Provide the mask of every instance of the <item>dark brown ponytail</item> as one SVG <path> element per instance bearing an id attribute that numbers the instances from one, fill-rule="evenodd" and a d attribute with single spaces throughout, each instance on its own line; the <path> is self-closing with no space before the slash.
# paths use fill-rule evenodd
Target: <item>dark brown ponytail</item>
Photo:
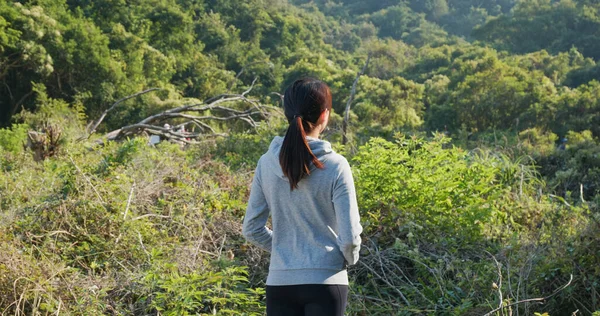
<path id="1" fill-rule="evenodd" d="M 305 176 L 310 174 L 310 166 L 311 162 L 316 168 L 323 168 L 323 165 L 313 153 L 310 148 L 306 138 L 307 131 L 310 133 L 315 126 L 322 112 L 326 110 L 331 110 L 332 101 L 329 87 L 324 83 L 315 79 L 306 78 L 295 81 L 291 86 L 286 89 L 284 97 L 284 111 L 289 124 L 281 149 L 279 156 L 280 165 L 284 174 L 288 179 L 291 191 L 297 187 L 300 180 Z"/>

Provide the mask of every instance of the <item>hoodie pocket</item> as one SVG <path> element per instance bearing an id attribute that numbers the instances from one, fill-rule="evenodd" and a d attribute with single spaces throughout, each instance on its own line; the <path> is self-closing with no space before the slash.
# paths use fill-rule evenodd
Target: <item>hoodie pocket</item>
<path id="1" fill-rule="evenodd" d="M 343 253 L 340 247 L 341 240 L 340 240 L 338 235 L 335 232 L 330 226 L 327 226 L 328 229 L 334 238 L 335 238 L 337 249 L 336 249 L 339 254 L 343 260 L 341 266 L 338 267 L 342 270 L 343 270 L 347 269 L 348 265 L 347 261 L 343 255 Z M 332 246 L 326 246 L 326 251 L 331 252 L 334 250 Z"/>

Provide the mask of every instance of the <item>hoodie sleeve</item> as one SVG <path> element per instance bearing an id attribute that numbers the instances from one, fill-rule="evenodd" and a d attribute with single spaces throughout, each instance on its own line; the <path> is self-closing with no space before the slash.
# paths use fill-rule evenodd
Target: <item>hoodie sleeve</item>
<path id="1" fill-rule="evenodd" d="M 272 231 L 265 226 L 269 216 L 270 211 L 267 204 L 260 181 L 260 161 L 255 171 L 251 189 L 250 195 L 244 219 L 242 232 L 244 236 L 248 241 L 265 250 L 270 252 L 272 243 Z"/>
<path id="2" fill-rule="evenodd" d="M 353 178 L 350 167 L 347 161 L 344 158 L 341 167 L 341 171 L 334 185 L 333 194 L 333 201 L 338 229 L 338 245 L 349 265 L 354 265 L 358 260 L 361 241 L 360 235 L 362 231 L 362 227 L 360 221 Z"/>

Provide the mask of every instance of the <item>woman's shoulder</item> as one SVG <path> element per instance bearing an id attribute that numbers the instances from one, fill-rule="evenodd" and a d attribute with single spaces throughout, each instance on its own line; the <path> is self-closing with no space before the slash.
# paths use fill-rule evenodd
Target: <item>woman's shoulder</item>
<path id="1" fill-rule="evenodd" d="M 327 167 L 337 170 L 340 170 L 349 169 L 349 163 L 347 159 L 342 155 L 335 152 L 330 152 L 327 156 L 326 162 L 325 163 Z"/>
<path id="2" fill-rule="evenodd" d="M 331 161 L 332 163 L 341 164 L 347 164 L 348 162 L 346 158 L 342 155 L 334 151 L 333 151 L 327 154 L 327 161 Z"/>

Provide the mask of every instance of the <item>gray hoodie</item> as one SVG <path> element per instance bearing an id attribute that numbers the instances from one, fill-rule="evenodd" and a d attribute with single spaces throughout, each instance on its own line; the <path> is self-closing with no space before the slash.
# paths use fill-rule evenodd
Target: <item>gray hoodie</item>
<path id="1" fill-rule="evenodd" d="M 260 158 L 255 172 L 243 227 L 243 234 L 247 240 L 271 253 L 270 267 L 266 285 L 325 284 L 348 284 L 346 265 L 353 265 L 358 261 L 362 228 L 359 222 L 359 215 L 351 169 L 346 159 L 333 151 L 329 142 L 308 137 L 308 143 L 315 156 L 325 165 L 323 170 L 311 165 L 311 174 L 300 181 L 297 189 L 291 190 L 287 179 L 282 172 L 279 162 L 279 153 L 283 141 L 283 137 L 275 137 L 268 151 Z M 273 231 L 264 226 L 271 214 Z"/>

